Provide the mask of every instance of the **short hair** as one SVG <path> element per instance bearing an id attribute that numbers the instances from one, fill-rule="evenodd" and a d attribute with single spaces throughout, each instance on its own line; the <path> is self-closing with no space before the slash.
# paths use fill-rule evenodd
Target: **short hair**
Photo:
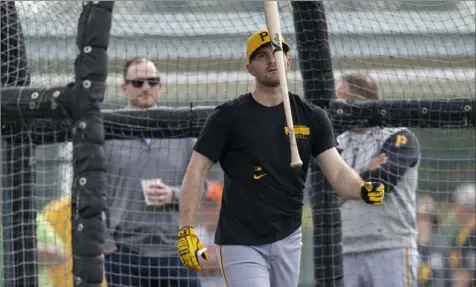
<path id="1" fill-rule="evenodd" d="M 373 78 L 366 73 L 346 73 L 341 76 L 341 80 L 347 84 L 348 92 L 355 95 L 371 100 L 380 100 L 381 97 L 378 86 L 374 78 Z"/>
<path id="2" fill-rule="evenodd" d="M 473 183 L 465 183 L 458 185 L 454 191 L 453 194 L 454 203 L 465 206 L 469 209 L 473 209 L 473 211 L 476 207 L 476 185 Z"/>
<path id="3" fill-rule="evenodd" d="M 151 62 L 153 63 L 153 61 L 147 57 L 143 56 L 139 56 L 128 60 L 124 66 L 123 69 L 123 75 L 124 81 L 127 81 L 127 77 L 128 71 L 130 67 L 131 66 L 135 64 Z"/>

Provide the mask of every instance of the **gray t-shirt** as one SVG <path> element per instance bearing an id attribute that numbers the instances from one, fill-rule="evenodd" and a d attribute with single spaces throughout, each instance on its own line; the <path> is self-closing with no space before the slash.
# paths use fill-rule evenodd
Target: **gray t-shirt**
<path id="1" fill-rule="evenodd" d="M 371 251 L 380 249 L 403 248 L 417 249 L 416 240 L 417 235 L 416 224 L 416 192 L 418 180 L 418 171 L 420 159 L 420 150 L 418 140 L 407 128 L 373 128 L 364 133 L 346 132 L 338 136 L 339 149 L 343 159 L 367 181 L 378 181 L 384 183 L 387 191 L 383 204 L 379 206 L 372 206 L 360 201 L 343 201 L 342 208 L 343 252 L 347 253 Z M 368 170 L 369 164 L 381 153 L 386 153 L 389 161 L 381 167 L 372 171 Z"/>
<path id="2" fill-rule="evenodd" d="M 195 139 L 187 138 L 185 139 L 150 139 L 114 140 L 106 141 L 104 148 L 107 160 L 108 220 L 108 230 L 114 243 L 124 246 L 144 256 L 157 257 L 177 256 L 176 247 L 179 215 L 178 210 L 178 194 L 192 151 Z M 160 179 L 166 184 L 173 188 L 175 197 L 173 204 L 162 207 L 147 206 L 145 200 L 141 182 L 144 179 Z"/>

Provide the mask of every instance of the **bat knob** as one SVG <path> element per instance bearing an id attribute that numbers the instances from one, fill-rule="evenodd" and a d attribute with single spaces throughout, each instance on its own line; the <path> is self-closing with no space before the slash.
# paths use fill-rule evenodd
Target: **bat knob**
<path id="1" fill-rule="evenodd" d="M 294 168 L 298 168 L 302 167 L 303 163 L 301 160 L 299 160 L 291 162 L 291 167 Z"/>
<path id="2" fill-rule="evenodd" d="M 207 248 L 202 248 L 204 249 L 201 249 L 197 251 L 197 255 L 200 256 L 206 251 L 207 251 Z"/>

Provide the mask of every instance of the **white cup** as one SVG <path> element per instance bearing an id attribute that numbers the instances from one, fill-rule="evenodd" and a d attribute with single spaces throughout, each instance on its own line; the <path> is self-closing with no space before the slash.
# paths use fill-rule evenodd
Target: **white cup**
<path id="1" fill-rule="evenodd" d="M 148 190 L 150 185 L 153 184 L 162 183 L 162 181 L 159 177 L 159 179 L 153 179 L 141 180 L 142 188 L 145 200 L 146 205 L 149 206 L 157 205 L 158 203 L 149 199 L 147 193 Z"/>

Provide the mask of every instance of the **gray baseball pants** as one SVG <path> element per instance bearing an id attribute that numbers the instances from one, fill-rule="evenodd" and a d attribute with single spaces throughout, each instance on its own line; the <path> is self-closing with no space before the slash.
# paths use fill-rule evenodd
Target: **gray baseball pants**
<path id="1" fill-rule="evenodd" d="M 223 275 L 225 279 L 226 287 L 296 287 L 298 284 L 300 268 L 302 238 L 301 227 L 287 237 L 279 241 L 269 244 L 254 246 L 228 245 L 218 246 L 218 255 Z"/>
<path id="2" fill-rule="evenodd" d="M 417 287 L 417 269 L 419 257 L 417 250 L 408 248 L 396 248 L 394 249 L 387 249 L 376 251 L 362 252 L 349 254 L 345 254 L 343 258 L 344 262 L 344 281 L 346 287 Z"/>

